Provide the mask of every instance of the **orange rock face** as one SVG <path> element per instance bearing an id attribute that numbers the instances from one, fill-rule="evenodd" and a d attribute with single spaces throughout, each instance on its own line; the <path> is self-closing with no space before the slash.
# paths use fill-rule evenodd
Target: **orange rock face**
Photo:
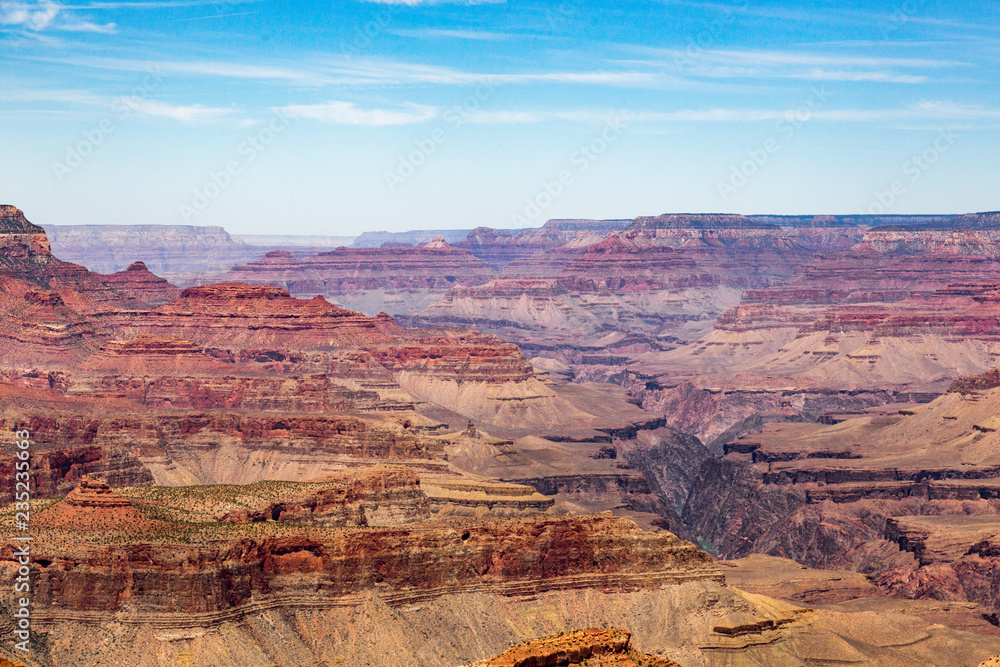
<path id="1" fill-rule="evenodd" d="M 590 667 L 678 667 L 673 661 L 644 654 L 634 650 L 630 645 L 631 634 L 625 629 L 586 629 L 577 630 L 539 639 L 510 649 L 491 659 L 477 663 L 473 667 L 557 667 L 563 665 L 578 665 Z"/>

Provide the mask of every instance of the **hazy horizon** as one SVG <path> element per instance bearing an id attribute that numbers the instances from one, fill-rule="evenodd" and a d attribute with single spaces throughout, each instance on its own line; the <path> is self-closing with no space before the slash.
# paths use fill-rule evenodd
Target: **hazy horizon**
<path id="1" fill-rule="evenodd" d="M 363 231 L 538 227 L 550 218 L 624 219 L 677 211 L 759 214 L 946 214 L 994 210 L 1000 106 L 996 85 L 1000 7 L 967 2 L 938 6 L 919 0 L 806 4 L 786 0 L 760 5 L 691 1 L 625 2 L 609 7 L 581 1 L 514 3 L 478 0 L 354 0 L 322 7 L 300 2 L 173 0 L 166 2 L 0 2 L 2 140 L 5 151 L 0 198 L 22 208 L 36 224 L 217 224 L 236 234 L 356 235 Z"/>

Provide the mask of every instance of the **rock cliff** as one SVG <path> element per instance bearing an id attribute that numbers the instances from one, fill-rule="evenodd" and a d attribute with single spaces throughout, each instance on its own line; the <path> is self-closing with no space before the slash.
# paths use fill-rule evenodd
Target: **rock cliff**
<path id="1" fill-rule="evenodd" d="M 970 601 L 998 610 L 996 553 L 991 545 L 998 528 L 1000 461 L 996 455 L 996 415 L 1000 407 L 1000 394 L 996 388 L 970 394 L 949 393 L 925 405 L 875 411 L 829 424 L 783 424 L 766 426 L 761 434 L 741 438 L 725 445 L 725 457 L 705 462 L 691 490 L 684 516 L 696 533 L 721 554 L 731 557 L 757 552 L 789 557 L 811 566 L 853 569 L 871 575 L 884 590 L 907 597 Z"/>

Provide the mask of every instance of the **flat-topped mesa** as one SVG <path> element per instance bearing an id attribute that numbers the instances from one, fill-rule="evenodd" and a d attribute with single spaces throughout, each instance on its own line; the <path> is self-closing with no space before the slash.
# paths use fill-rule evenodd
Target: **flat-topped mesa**
<path id="1" fill-rule="evenodd" d="M 387 345 L 370 347 L 369 352 L 386 368 L 393 372 L 417 373 L 433 379 L 508 384 L 534 379 L 534 372 L 530 363 L 516 346 L 498 337 L 469 330 L 428 330 L 423 332 L 415 332 L 411 338 L 394 341 Z"/>
<path id="2" fill-rule="evenodd" d="M 657 216 L 642 216 L 635 219 L 632 228 L 702 228 L 757 229 L 769 227 L 801 228 L 812 227 L 863 227 L 890 226 L 894 228 L 926 229 L 983 228 L 996 223 L 989 218 L 997 214 L 943 215 L 765 215 L 715 214 L 665 214 Z"/>
<path id="3" fill-rule="evenodd" d="M 283 286 L 296 294 L 334 294 L 383 289 L 406 290 L 446 289 L 458 284 L 478 284 L 486 281 L 496 273 L 490 265 L 467 250 L 449 245 L 443 238 L 438 237 L 421 246 L 400 248 L 340 248 L 299 260 L 289 254 L 271 252 L 257 261 L 235 267 L 226 276 L 227 280 Z"/>
<path id="4" fill-rule="evenodd" d="M 631 634 L 628 630 L 612 628 L 593 628 L 559 633 L 538 639 L 513 647 L 493 658 L 475 663 L 468 667 L 554 667 L 558 666 L 615 667 L 678 667 L 675 662 L 635 651 L 630 644 Z"/>
<path id="5" fill-rule="evenodd" d="M 497 382 L 518 382 L 534 377 L 531 367 L 517 347 L 497 337 L 466 329 L 409 330 L 401 328 L 385 313 L 371 317 L 333 305 L 321 297 L 299 300 L 280 287 L 229 283 L 184 289 L 178 300 L 151 311 L 135 314 L 116 324 L 118 336 L 127 339 L 139 333 L 183 339 L 211 349 L 231 350 L 238 359 L 242 350 L 281 350 L 284 357 L 312 349 L 319 355 L 335 355 L 324 362 L 317 357 L 311 363 L 336 363 L 338 374 L 350 373 L 352 367 L 360 372 L 359 379 L 378 373 L 407 371 L 430 374 L 437 378 Z M 357 350 L 349 358 L 336 357 L 337 350 Z"/>
<path id="6" fill-rule="evenodd" d="M 657 216 L 642 216 L 635 218 L 630 229 L 677 229 L 681 228 L 702 229 L 774 229 L 777 225 L 756 221 L 749 217 L 737 214 L 665 214 Z"/>
<path id="7" fill-rule="evenodd" d="M 641 245 L 625 237 L 615 235 L 588 248 L 584 253 L 569 264 L 559 275 L 559 281 L 565 288 L 585 291 L 602 290 L 648 290 L 715 285 L 719 283 L 718 277 L 702 272 L 694 260 L 667 246 Z"/>
<path id="8" fill-rule="evenodd" d="M 960 229 L 911 231 L 895 230 L 870 230 L 865 233 L 862 239 L 851 251 L 860 255 L 883 255 L 887 254 L 900 255 L 933 253 L 940 255 L 972 255 L 997 256 L 1000 237 L 1000 229 L 986 229 L 976 230 Z"/>
<path id="9" fill-rule="evenodd" d="M 1000 274 L 1000 230 L 986 231 L 868 231 L 863 241 L 842 253 L 820 255 L 798 268 L 795 275 L 784 283 L 743 292 L 742 303 L 721 315 L 711 335 L 715 368 L 730 364 L 759 377 L 793 377 L 835 388 L 883 387 L 887 385 L 944 388 L 941 384 L 962 375 L 981 373 L 995 365 L 1000 353 L 1000 286 L 993 276 Z M 741 355 L 740 347 L 751 339 L 765 345 L 753 359 Z"/>
<path id="10" fill-rule="evenodd" d="M 993 211 L 953 215 L 923 216 L 908 216 L 902 215 L 874 217 L 871 223 L 874 227 L 873 231 L 918 231 L 941 230 L 995 230 L 1000 229 L 1000 212 Z"/>
<path id="11" fill-rule="evenodd" d="M 420 481 L 414 469 L 375 467 L 358 471 L 324 476 L 319 481 L 330 485 L 261 506 L 241 508 L 219 517 L 221 521 L 237 523 L 258 522 L 271 520 L 294 524 L 350 527 L 369 526 L 400 526 L 417 523 L 430 518 L 430 501 L 420 488 Z"/>

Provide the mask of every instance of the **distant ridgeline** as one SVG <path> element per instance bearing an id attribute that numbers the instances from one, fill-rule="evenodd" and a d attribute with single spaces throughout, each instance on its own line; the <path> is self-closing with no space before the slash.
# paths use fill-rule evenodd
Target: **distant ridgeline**
<path id="1" fill-rule="evenodd" d="M 901 230 L 917 231 L 935 229 L 1000 229 L 1000 212 L 945 215 L 760 215 L 718 214 L 668 214 L 636 217 L 630 229 L 771 229 L 785 227 L 847 227 L 864 226 L 882 231 Z"/>

